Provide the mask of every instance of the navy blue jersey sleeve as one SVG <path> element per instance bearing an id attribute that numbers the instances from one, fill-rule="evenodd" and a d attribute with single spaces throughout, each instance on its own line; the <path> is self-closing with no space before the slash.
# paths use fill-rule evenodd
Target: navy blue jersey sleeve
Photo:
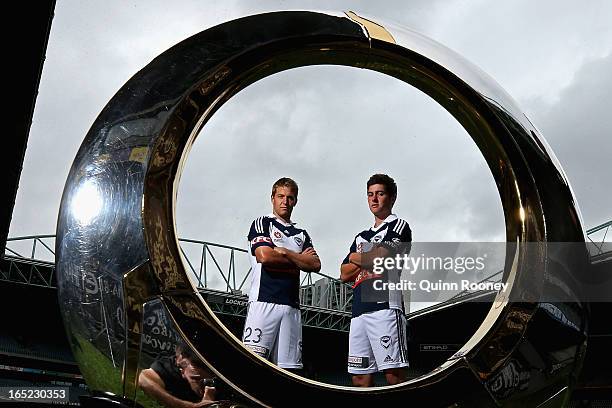
<path id="1" fill-rule="evenodd" d="M 308 248 L 314 248 L 311 237 L 310 236 L 307 232 L 307 231 L 304 230 L 305 239 L 304 243 L 302 247 L 302 251 L 306 250 Z"/>
<path id="2" fill-rule="evenodd" d="M 410 251 L 412 236 L 411 230 L 407 222 L 398 218 L 396 222 L 389 226 L 389 230 L 385 236 L 381 245 L 393 253 L 407 253 Z"/>
<path id="3" fill-rule="evenodd" d="M 248 239 L 251 252 L 252 255 L 255 255 L 255 251 L 258 247 L 263 246 L 274 247 L 273 241 L 269 235 L 270 229 L 270 220 L 266 217 L 260 217 L 253 221 L 251 225 L 247 239 Z"/>
<path id="4" fill-rule="evenodd" d="M 349 262 L 349 257 L 351 253 L 355 253 L 357 252 L 356 245 L 356 241 L 357 235 L 353 240 L 348 253 L 342 262 L 342 264 L 348 264 Z"/>

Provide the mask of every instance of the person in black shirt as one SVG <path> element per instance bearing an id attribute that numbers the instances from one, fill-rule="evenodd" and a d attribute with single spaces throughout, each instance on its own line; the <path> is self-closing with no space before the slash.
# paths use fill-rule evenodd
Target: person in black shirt
<path id="1" fill-rule="evenodd" d="M 188 347 L 182 343 L 176 346 L 175 356 L 163 357 L 153 362 L 150 368 L 143 370 L 139 376 L 139 385 L 146 394 L 154 398 L 166 407 L 173 408 L 187 408 L 206 407 L 216 402 L 217 393 L 214 384 L 214 376 L 198 360 Z"/>

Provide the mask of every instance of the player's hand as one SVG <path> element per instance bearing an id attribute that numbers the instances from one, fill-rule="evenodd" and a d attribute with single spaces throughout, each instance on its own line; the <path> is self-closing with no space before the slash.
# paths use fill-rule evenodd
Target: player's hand
<path id="1" fill-rule="evenodd" d="M 282 247 L 274 247 L 273 249 L 274 251 L 283 255 L 287 255 L 291 251 L 286 248 Z"/>
<path id="2" fill-rule="evenodd" d="M 302 253 L 302 254 L 314 256 L 318 258 L 318 254 L 317 253 L 313 247 L 307 247 Z"/>

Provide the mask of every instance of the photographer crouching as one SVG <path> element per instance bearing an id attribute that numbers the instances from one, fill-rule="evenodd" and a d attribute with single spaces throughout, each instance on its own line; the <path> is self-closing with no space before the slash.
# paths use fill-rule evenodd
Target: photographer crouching
<path id="1" fill-rule="evenodd" d="M 218 389 L 221 384 L 186 345 L 181 343 L 176 346 L 174 358 L 170 356 L 160 358 L 154 361 L 150 368 L 142 370 L 139 376 L 139 385 L 146 394 L 154 398 L 168 408 L 195 408 L 206 407 L 219 402 L 219 397 L 222 391 Z"/>

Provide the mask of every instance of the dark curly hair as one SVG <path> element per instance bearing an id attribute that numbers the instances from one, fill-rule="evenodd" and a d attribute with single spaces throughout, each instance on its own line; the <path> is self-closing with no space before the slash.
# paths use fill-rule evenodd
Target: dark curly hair
<path id="1" fill-rule="evenodd" d="M 367 188 L 373 185 L 377 184 L 381 184 L 385 186 L 386 191 L 390 196 L 395 197 L 397 196 L 397 186 L 393 178 L 385 174 L 373 174 L 369 179 L 367 183 Z"/>

